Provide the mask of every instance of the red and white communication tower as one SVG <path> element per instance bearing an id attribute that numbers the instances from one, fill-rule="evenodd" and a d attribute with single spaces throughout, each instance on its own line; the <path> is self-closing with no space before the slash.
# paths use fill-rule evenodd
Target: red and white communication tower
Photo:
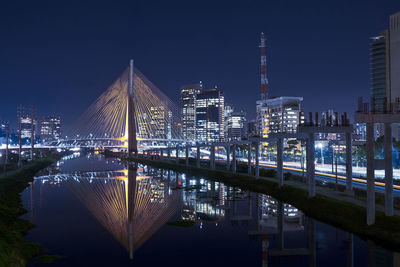
<path id="1" fill-rule="evenodd" d="M 261 42 L 259 47 L 261 48 L 261 99 L 264 100 L 268 99 L 268 92 L 269 86 L 267 76 L 266 60 L 265 51 L 265 45 L 266 39 L 264 33 L 261 33 Z"/>

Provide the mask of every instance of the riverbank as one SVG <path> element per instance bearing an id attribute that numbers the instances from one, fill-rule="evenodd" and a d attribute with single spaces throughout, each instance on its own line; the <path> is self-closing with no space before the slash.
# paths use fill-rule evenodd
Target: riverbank
<path id="1" fill-rule="evenodd" d="M 201 176 L 211 180 L 223 182 L 224 184 L 238 187 L 256 192 L 267 194 L 292 205 L 303 211 L 306 215 L 344 230 L 358 235 L 364 239 L 370 239 L 383 246 L 400 252 L 400 216 L 395 215 L 391 217 L 385 216 L 383 212 L 379 211 L 376 212 L 376 223 L 370 227 L 366 223 L 366 210 L 360 201 L 354 198 L 354 201 L 348 202 L 352 198 L 348 196 L 344 196 L 342 192 L 329 192 L 329 194 L 324 194 L 327 189 L 321 190 L 317 187 L 317 195 L 313 198 L 308 198 L 308 192 L 304 183 L 290 181 L 282 187 L 278 187 L 277 179 L 265 177 L 257 179 L 254 176 L 241 173 L 234 173 L 223 170 L 212 170 L 208 168 L 198 168 L 194 166 L 188 166 L 160 160 L 152 160 L 140 158 L 129 158 L 128 160 L 135 161 L 157 167 L 164 168 L 186 173 L 193 176 Z"/>
<path id="2" fill-rule="evenodd" d="M 21 192 L 27 187 L 29 182 L 32 181 L 35 174 L 42 169 L 50 165 L 60 158 L 57 156 L 37 160 L 10 174 L 2 176 L 0 179 L 0 266 L 24 266 L 35 256 L 42 252 L 40 245 L 36 243 L 26 241 L 22 238 L 34 225 L 28 221 L 19 217 L 27 212 L 23 207 L 21 199 Z"/>

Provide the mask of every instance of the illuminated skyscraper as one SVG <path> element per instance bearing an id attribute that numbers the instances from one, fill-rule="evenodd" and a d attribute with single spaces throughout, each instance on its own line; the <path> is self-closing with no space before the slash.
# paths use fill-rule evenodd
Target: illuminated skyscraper
<path id="1" fill-rule="evenodd" d="M 150 127 L 153 131 L 147 131 L 152 133 L 151 139 L 152 138 L 161 138 L 163 139 L 168 138 L 168 134 L 170 127 L 168 122 L 169 122 L 168 118 L 169 118 L 168 114 L 170 113 L 166 108 L 165 106 L 153 106 L 155 107 L 150 107 L 150 116 L 151 118 L 150 123 Z"/>
<path id="2" fill-rule="evenodd" d="M 257 101 L 257 128 L 258 134 L 262 137 L 268 137 L 268 133 L 278 133 L 282 132 L 289 133 L 293 133 L 297 131 L 298 125 L 304 123 L 304 117 L 302 105 L 303 97 L 277 97 L 265 100 L 261 100 Z"/>
<path id="3" fill-rule="evenodd" d="M 47 141 L 56 140 L 60 138 L 61 136 L 61 121 L 60 117 L 48 116 L 50 117 L 42 117 L 40 124 L 40 134 L 42 141 Z"/>
<path id="4" fill-rule="evenodd" d="M 228 119 L 230 115 L 231 115 L 234 110 L 234 109 L 233 105 L 225 103 L 224 108 L 224 135 L 227 139 L 228 131 Z"/>
<path id="5" fill-rule="evenodd" d="M 22 137 L 22 139 L 27 138 L 31 138 L 32 129 L 35 137 L 36 136 L 37 122 L 33 117 L 33 114 L 27 110 L 23 110 L 25 109 L 21 107 L 18 108 L 17 116 L 18 122 L 17 120 L 18 130 L 17 135 Z M 33 122 L 33 126 L 32 128 L 32 124 Z M 20 125 L 20 130 L 19 128 Z"/>
<path id="6" fill-rule="evenodd" d="M 388 111 L 400 112 L 400 12 L 390 16 L 389 29 L 382 31 L 376 36 L 371 38 L 370 58 L 371 74 L 372 111 L 376 113 L 382 113 Z M 375 127 L 376 137 L 383 135 L 383 126 L 379 124 Z M 399 128 L 397 123 L 397 127 L 392 128 L 394 138 L 399 139 Z"/>
<path id="7" fill-rule="evenodd" d="M 8 127 L 8 122 L 2 121 L 0 121 L 0 137 L 5 137 L 6 135 L 6 131 Z"/>
<path id="8" fill-rule="evenodd" d="M 246 113 L 243 111 L 238 112 L 232 111 L 226 118 L 225 116 L 226 134 L 226 140 L 230 141 L 235 140 L 240 140 L 244 137 L 246 136 Z"/>
<path id="9" fill-rule="evenodd" d="M 196 104 L 196 136 L 197 140 L 208 141 L 224 141 L 224 95 L 221 91 L 216 88 L 208 90 L 204 90 L 197 95 Z"/>
<path id="10" fill-rule="evenodd" d="M 9 129 L 9 125 L 8 122 L 2 121 L 0 121 L 0 147 L 2 144 L 6 144 L 7 129 Z"/>
<path id="11" fill-rule="evenodd" d="M 199 84 L 187 85 L 181 87 L 181 98 L 182 110 L 181 115 L 182 127 L 182 131 L 183 137 L 187 140 L 196 140 L 196 103 L 197 95 L 201 92 L 202 88 L 202 83 L 200 82 Z"/>

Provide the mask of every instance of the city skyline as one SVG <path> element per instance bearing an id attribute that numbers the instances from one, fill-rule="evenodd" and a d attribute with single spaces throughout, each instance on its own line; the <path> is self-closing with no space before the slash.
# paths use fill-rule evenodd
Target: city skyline
<path id="1" fill-rule="evenodd" d="M 255 101 L 260 99 L 259 33 L 263 31 L 266 35 L 267 74 L 270 84 L 269 96 L 304 96 L 304 111 L 320 111 L 330 108 L 351 114 L 356 110 L 357 96 L 369 97 L 371 90 L 369 64 L 369 38 L 388 27 L 388 17 L 400 10 L 400 4 L 393 1 L 383 7 L 368 1 L 362 5 L 338 3 L 329 5 L 314 3 L 314 10 L 306 6 L 300 8 L 294 3 L 290 8 L 279 4 L 262 4 L 256 1 L 248 4 L 233 4 L 226 7 L 229 12 L 222 12 L 222 3 L 182 4 L 175 10 L 158 2 L 157 6 L 166 10 L 162 14 L 156 9 L 153 15 L 149 16 L 151 3 L 134 4 L 128 7 L 120 3 L 111 7 L 103 1 L 90 12 L 85 13 L 89 7 L 84 4 L 74 10 L 75 5 L 61 6 L 46 5 L 45 9 L 38 5 L 26 4 L 23 9 L 9 3 L 3 10 L 7 11 L 1 19 L 8 28 L 4 31 L 6 41 L 1 45 L 4 56 L 2 92 L 8 97 L 0 116 L 14 124 L 15 108 L 18 104 L 37 106 L 38 111 L 47 114 L 56 113 L 64 117 L 67 126 L 77 118 L 87 104 L 92 102 L 115 78 L 126 65 L 126 59 L 131 57 L 175 103 L 179 103 L 180 86 L 204 80 L 206 89 L 217 85 L 225 93 L 227 102 L 231 103 L 238 109 L 246 111 L 249 120 L 255 118 Z M 131 26 L 132 36 L 121 33 Z M 185 25 L 181 24 L 189 17 L 194 17 Z M 117 31 L 112 40 L 110 35 L 113 30 Z M 327 99 L 323 102 L 318 100 L 322 95 Z M 323 13 L 328 9 L 334 11 L 329 14 Z M 177 13 L 185 14 L 177 19 Z M 158 17 L 151 23 L 152 16 Z M 55 18 L 55 14 L 60 15 L 60 19 Z M 317 20 L 321 20 L 321 25 L 317 25 Z M 132 14 L 125 10 L 131 8 Z M 318 31 L 318 35 L 309 34 Z M 73 105 L 72 111 L 66 112 Z M 341 95 L 347 93 L 346 99 Z M 16 45 L 22 41 L 24 45 Z"/>

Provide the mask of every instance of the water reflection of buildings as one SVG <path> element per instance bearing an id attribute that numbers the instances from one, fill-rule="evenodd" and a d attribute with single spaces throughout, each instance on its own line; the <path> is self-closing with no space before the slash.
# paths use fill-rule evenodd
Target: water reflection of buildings
<path id="1" fill-rule="evenodd" d="M 181 214 L 181 220 L 194 221 L 201 226 L 204 223 L 217 223 L 223 219 L 225 215 L 225 210 L 226 186 L 217 182 L 207 181 L 203 179 L 188 178 L 184 174 L 181 179 L 184 181 L 183 200 L 183 206 Z"/>
<path id="2" fill-rule="evenodd" d="M 258 202 L 259 200 L 260 209 L 259 228 L 276 228 L 278 225 L 278 221 L 280 209 L 282 209 L 282 213 L 283 225 L 285 231 L 297 231 L 304 230 L 303 219 L 303 213 L 293 206 L 286 203 L 282 203 L 270 196 L 264 195 L 259 195 Z"/>
<path id="3" fill-rule="evenodd" d="M 248 234 L 260 240 L 261 244 L 262 265 L 267 266 L 274 263 L 274 259 L 289 258 L 294 259 L 307 258 L 310 266 L 317 266 L 317 247 L 316 222 L 291 205 L 278 201 L 272 197 L 228 187 L 221 183 L 180 175 L 174 172 L 150 168 L 146 166 L 136 169 L 132 166 L 125 170 L 106 172 L 89 172 L 64 174 L 56 172 L 40 181 L 40 187 L 46 184 L 56 187 L 65 182 L 96 218 L 129 252 L 131 257 L 136 250 L 180 210 L 181 219 L 193 221 L 200 227 L 207 223 L 213 223 L 218 224 L 228 216 L 232 222 L 246 222 L 250 224 Z M 368 242 L 368 261 L 371 266 L 396 266 L 399 262 L 398 254 L 388 251 Z M 346 252 L 345 266 L 354 267 L 354 238 L 352 234 L 348 233 L 343 241 Z M 305 237 L 305 242 L 296 242 L 296 248 L 291 247 L 285 236 L 299 232 Z"/>
<path id="4" fill-rule="evenodd" d="M 277 200 L 269 196 L 257 194 L 256 199 L 256 209 L 257 211 L 255 216 L 256 224 L 256 229 L 250 230 L 248 235 L 261 237 L 262 247 L 262 266 L 268 266 L 269 257 L 307 256 L 309 257 L 309 266 L 316 266 L 316 256 L 315 225 L 314 220 L 307 218 L 306 226 L 307 230 L 307 247 L 291 248 L 285 248 L 285 232 L 304 231 L 305 227 L 304 222 L 304 214 L 296 208 L 290 205 Z M 270 248 L 269 240 L 271 236 L 278 236 L 278 248 Z"/>

